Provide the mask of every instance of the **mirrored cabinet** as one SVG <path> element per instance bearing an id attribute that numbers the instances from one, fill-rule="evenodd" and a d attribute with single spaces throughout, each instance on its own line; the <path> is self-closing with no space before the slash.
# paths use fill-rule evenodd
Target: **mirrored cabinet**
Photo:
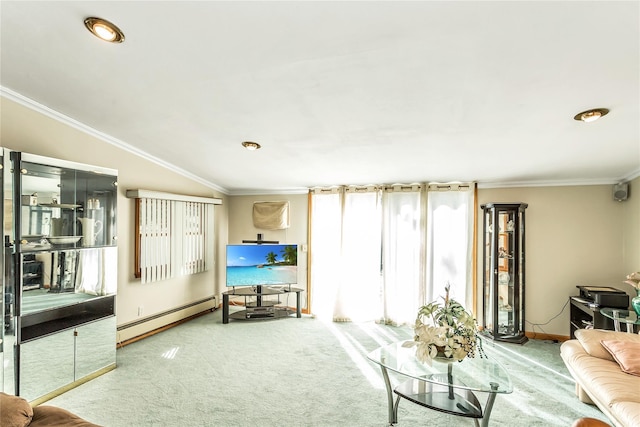
<path id="1" fill-rule="evenodd" d="M 69 162 L 65 162 L 17 152 L 11 152 L 11 163 L 16 166 L 13 170 L 14 206 L 20 206 L 19 212 L 15 217 L 14 226 L 18 233 L 16 237 L 20 243 L 22 252 L 91 247 L 116 246 L 116 226 L 117 174 L 114 170 L 94 167 L 89 167 L 85 170 L 77 168 L 85 166 Z"/>
<path id="2" fill-rule="evenodd" d="M 525 210 L 529 206 L 525 203 L 488 203 L 481 206 L 483 210 L 483 325 L 482 334 L 494 340 L 508 342 L 523 343 L 527 341 L 525 333 Z"/>
<path id="3" fill-rule="evenodd" d="M 4 246 L 4 320 L 3 341 L 4 373 L 3 390 L 23 397 L 30 401 L 41 399 L 87 377 L 115 367 L 115 298 L 117 287 L 117 170 L 55 159 L 15 151 L 3 150 Z"/>

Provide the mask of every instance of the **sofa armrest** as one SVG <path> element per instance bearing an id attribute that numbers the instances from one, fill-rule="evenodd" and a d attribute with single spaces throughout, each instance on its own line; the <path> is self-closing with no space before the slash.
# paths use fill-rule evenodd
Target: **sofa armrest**
<path id="1" fill-rule="evenodd" d="M 29 426 L 33 416 L 33 410 L 29 403 L 23 398 L 0 392 L 0 425 L 3 427 L 24 427 Z"/>
<path id="2" fill-rule="evenodd" d="M 99 427 L 98 425 L 91 423 L 72 413 L 64 409 L 52 406 L 42 405 L 44 406 L 37 406 L 33 408 L 33 418 L 29 427 Z"/>
<path id="3" fill-rule="evenodd" d="M 595 404 L 591 398 L 582 387 L 578 379 L 579 377 L 578 373 L 574 371 L 574 365 L 578 359 L 590 357 L 589 356 L 585 349 L 577 339 L 574 339 L 563 342 L 560 348 L 562 358 L 567 368 L 575 381 L 575 394 L 581 402 L 589 404 Z"/>

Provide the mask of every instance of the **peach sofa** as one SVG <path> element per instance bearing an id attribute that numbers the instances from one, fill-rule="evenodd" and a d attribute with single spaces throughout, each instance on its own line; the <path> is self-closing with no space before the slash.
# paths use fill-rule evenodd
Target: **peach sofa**
<path id="1" fill-rule="evenodd" d="M 592 329 L 576 330 L 576 338 L 565 342 L 561 346 L 561 356 L 571 374 L 576 382 L 576 393 L 579 399 L 583 402 L 596 405 L 609 419 L 617 427 L 640 427 L 640 335 L 627 333 Z"/>

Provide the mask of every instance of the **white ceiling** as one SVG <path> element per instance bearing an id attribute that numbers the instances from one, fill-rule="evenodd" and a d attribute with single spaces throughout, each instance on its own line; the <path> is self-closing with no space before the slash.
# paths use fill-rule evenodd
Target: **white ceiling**
<path id="1" fill-rule="evenodd" d="M 3 95 L 47 107 L 100 133 L 109 141 L 143 153 L 229 194 L 294 191 L 318 185 L 474 181 L 486 186 L 600 184 L 617 182 L 640 175 L 640 10 L 639 1 L 489 2 L 434 1 L 422 2 L 321 2 L 49 1 L 2 1 L 0 8 L 1 30 L 1 83 Z M 110 20 L 123 30 L 127 41 L 116 46 L 96 39 L 84 28 L 83 20 L 90 15 Z M 610 114 L 590 125 L 573 120 L 574 114 L 597 106 L 611 109 Z M 250 153 L 239 145 L 246 140 L 259 142 L 264 148 Z"/>

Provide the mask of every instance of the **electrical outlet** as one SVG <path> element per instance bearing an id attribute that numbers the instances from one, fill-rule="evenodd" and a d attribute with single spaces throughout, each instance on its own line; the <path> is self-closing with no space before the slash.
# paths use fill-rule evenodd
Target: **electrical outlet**
<path id="1" fill-rule="evenodd" d="M 139 306 L 138 309 L 138 317 L 142 316 L 143 312 L 144 311 L 143 306 Z"/>

